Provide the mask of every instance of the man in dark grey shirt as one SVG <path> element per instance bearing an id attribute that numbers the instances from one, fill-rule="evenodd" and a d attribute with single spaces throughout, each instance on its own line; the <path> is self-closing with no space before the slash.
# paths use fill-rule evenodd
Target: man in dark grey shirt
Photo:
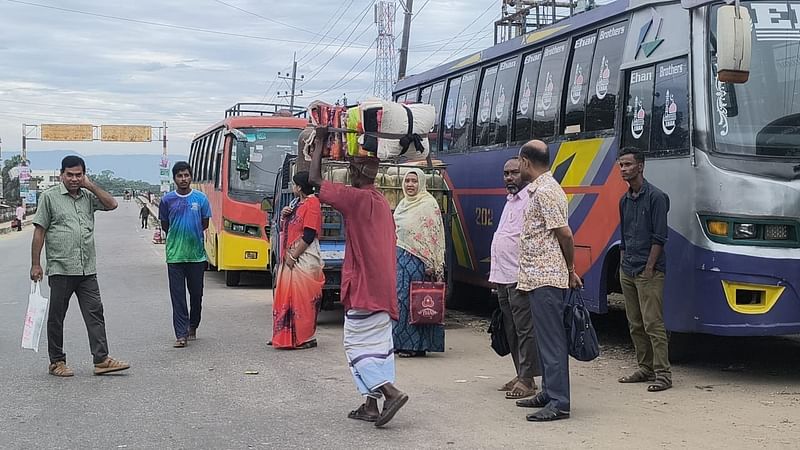
<path id="1" fill-rule="evenodd" d="M 644 179 L 644 154 L 636 148 L 625 147 L 621 150 L 618 161 L 622 178 L 629 184 L 629 189 L 622 197 L 619 205 L 621 229 L 621 269 L 620 276 L 631 337 L 636 351 L 638 369 L 632 374 L 618 379 L 622 383 L 651 382 L 647 391 L 654 392 L 666 390 L 672 386 L 672 379 L 668 357 L 668 342 L 663 319 L 663 291 L 665 275 L 665 258 L 664 247 L 668 236 L 667 215 L 669 208 L 669 199 L 667 195 Z"/>

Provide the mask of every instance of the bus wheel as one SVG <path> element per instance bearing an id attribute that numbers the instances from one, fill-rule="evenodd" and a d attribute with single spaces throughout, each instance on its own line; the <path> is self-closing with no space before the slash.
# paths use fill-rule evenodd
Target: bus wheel
<path id="1" fill-rule="evenodd" d="M 241 276 L 241 272 L 237 271 L 227 270 L 225 273 L 225 278 L 226 286 L 233 287 L 239 285 Z"/>
<path id="2" fill-rule="evenodd" d="M 339 295 L 338 291 L 334 290 L 324 290 L 323 293 L 320 308 L 321 310 L 328 311 L 335 309 L 335 304 L 337 300 Z"/>
<path id="3" fill-rule="evenodd" d="M 698 343 L 695 335 L 688 333 L 672 332 L 668 330 L 668 350 L 670 362 L 684 362 L 691 359 L 695 351 L 695 347 Z"/>

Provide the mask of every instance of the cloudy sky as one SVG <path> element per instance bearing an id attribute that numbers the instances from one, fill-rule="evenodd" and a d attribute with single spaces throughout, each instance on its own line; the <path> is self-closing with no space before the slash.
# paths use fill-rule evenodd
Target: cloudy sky
<path id="1" fill-rule="evenodd" d="M 345 0 L 309 2 L 281 0 L 103 0 L 0 0 L 0 135 L 3 151 L 17 151 L 21 145 L 22 124 L 61 123 L 124 124 L 160 125 L 163 120 L 169 124 L 170 152 L 186 154 L 192 135 L 220 119 L 225 109 L 238 101 L 277 102 L 276 92 L 290 89 L 277 75 L 291 70 L 292 53 L 297 52 L 298 71 L 306 80 L 297 87 L 305 92 L 297 102 L 302 105 L 314 99 L 334 101 L 345 93 L 350 101 L 371 95 L 374 73 L 376 31 L 371 0 Z M 414 73 L 492 45 L 493 23 L 500 15 L 500 0 L 415 0 L 408 73 Z M 160 153 L 160 144 L 59 143 L 34 141 L 28 150 L 71 149 L 84 153 Z M 402 9 L 398 6 L 396 35 L 402 30 Z"/>

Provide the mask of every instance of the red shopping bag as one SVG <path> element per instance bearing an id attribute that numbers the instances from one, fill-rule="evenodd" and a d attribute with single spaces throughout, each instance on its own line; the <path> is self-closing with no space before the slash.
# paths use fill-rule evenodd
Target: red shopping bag
<path id="1" fill-rule="evenodd" d="M 410 288 L 410 305 L 409 324 L 414 325 L 439 325 L 444 324 L 446 283 L 439 282 L 412 281 Z"/>

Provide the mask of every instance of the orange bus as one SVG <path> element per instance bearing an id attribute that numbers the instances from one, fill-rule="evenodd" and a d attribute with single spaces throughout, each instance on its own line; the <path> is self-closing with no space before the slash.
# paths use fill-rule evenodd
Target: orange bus
<path id="1" fill-rule="evenodd" d="M 270 271 L 269 219 L 262 209 L 263 200 L 272 201 L 276 175 L 286 153 L 296 152 L 298 136 L 307 124 L 307 120 L 296 116 L 303 112 L 295 108 L 294 114 L 283 105 L 240 103 L 225 111 L 224 119 L 196 135 L 191 144 L 189 162 L 193 169 L 195 188 L 205 193 L 211 205 L 212 218 L 204 241 L 210 268 L 225 272 L 226 286 L 238 286 L 242 271 Z"/>

